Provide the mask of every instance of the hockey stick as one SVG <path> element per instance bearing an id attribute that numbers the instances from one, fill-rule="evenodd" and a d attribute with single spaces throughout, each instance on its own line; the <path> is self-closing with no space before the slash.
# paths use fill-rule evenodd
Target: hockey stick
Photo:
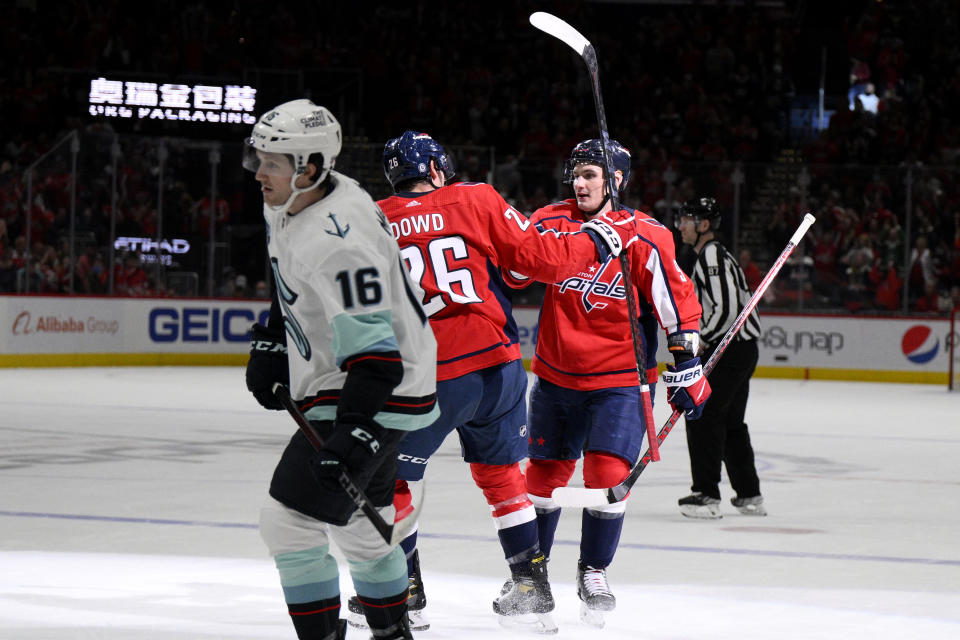
<path id="1" fill-rule="evenodd" d="M 598 63 L 593 45 L 581 34 L 562 19 L 545 12 L 535 12 L 528 17 L 533 26 L 565 43 L 581 56 L 585 63 L 592 82 L 592 91 L 596 109 L 601 145 L 605 167 L 606 186 L 610 196 L 612 211 L 620 211 L 619 192 L 617 188 L 612 161 L 609 150 L 609 138 L 605 113 L 599 82 Z M 625 248 L 619 255 L 619 263 L 625 291 L 628 316 L 641 396 L 641 403 L 650 451 L 650 460 L 655 461 L 660 460 L 659 447 L 656 437 L 649 384 L 646 378 L 646 366 L 642 338 L 639 333 L 638 326 L 637 305 L 630 276 L 630 265 Z"/>
<path id="2" fill-rule="evenodd" d="M 358 487 L 346 471 L 342 470 L 338 479 L 343 489 L 369 520 L 384 540 L 393 547 L 409 535 L 415 525 L 423 503 L 424 491 L 419 492 L 419 496 L 412 496 L 411 509 L 403 519 L 393 524 L 388 524 L 377 510 L 370 502 L 363 490 Z M 324 442 L 313 426 L 300 410 L 286 387 L 278 383 L 273 386 L 274 394 L 294 420 L 314 449 L 318 451 L 323 448 Z"/>
<path id="3" fill-rule="evenodd" d="M 745 323 L 767 289 L 808 229 L 815 221 L 815 217 L 808 212 L 776 261 L 772 266 L 732 325 L 728 329 L 703 368 L 703 375 L 708 376 L 727 347 Z M 627 478 L 617 485 L 609 488 L 597 488 L 559 487 L 552 492 L 552 498 L 562 506 L 569 507 L 583 507 L 598 506 L 619 502 L 625 498 L 638 478 L 652 458 L 649 448 L 631 471 Z M 668 435 L 682 414 L 680 411 L 674 410 L 671 416 L 658 433 L 657 439 L 660 444 Z"/>

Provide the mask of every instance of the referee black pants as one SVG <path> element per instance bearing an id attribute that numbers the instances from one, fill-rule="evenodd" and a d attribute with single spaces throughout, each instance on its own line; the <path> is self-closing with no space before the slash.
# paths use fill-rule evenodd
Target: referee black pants
<path id="1" fill-rule="evenodd" d="M 720 499 L 721 464 L 725 465 L 730 483 L 738 497 L 745 498 L 761 495 L 748 428 L 744 420 L 749 390 L 749 382 L 758 362 L 758 348 L 756 340 L 730 342 L 708 378 L 712 391 L 700 419 L 686 421 L 686 431 L 692 478 L 692 490 L 714 498 Z M 706 352 L 701 361 L 706 361 L 712 352 Z"/>

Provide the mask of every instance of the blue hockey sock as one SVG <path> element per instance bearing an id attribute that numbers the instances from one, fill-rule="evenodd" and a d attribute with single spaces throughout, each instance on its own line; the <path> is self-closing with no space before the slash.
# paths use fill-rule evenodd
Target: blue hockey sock
<path id="1" fill-rule="evenodd" d="M 512 570 L 524 566 L 541 551 L 538 542 L 537 523 L 533 519 L 526 522 L 499 530 L 498 535 L 506 559 Z"/>
<path id="2" fill-rule="evenodd" d="M 612 561 L 618 546 L 624 519 L 624 512 L 607 512 L 590 509 L 583 509 L 580 554 L 580 559 L 587 565 L 597 568 L 606 568 Z"/>
<path id="3" fill-rule="evenodd" d="M 559 507 L 549 509 L 543 509 L 538 507 L 536 510 L 536 519 L 539 538 L 540 549 L 548 558 L 554 542 L 555 533 L 559 522 L 561 511 Z"/>

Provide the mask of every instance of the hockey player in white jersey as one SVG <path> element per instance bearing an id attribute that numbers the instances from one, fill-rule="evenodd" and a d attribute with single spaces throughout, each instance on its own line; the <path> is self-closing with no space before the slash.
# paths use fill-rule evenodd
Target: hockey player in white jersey
<path id="1" fill-rule="evenodd" d="M 392 502 L 396 469 L 397 444 L 404 432 L 425 427 L 438 417 L 435 391 L 436 343 L 419 301 L 423 293 L 412 284 L 381 210 L 355 181 L 332 170 L 341 146 L 341 126 L 327 109 L 302 99 L 279 105 L 260 118 L 246 144 L 244 166 L 255 172 L 263 195 L 270 261 L 276 285 L 274 312 L 268 326 L 255 325 L 246 383 L 260 402 L 269 408 L 280 408 L 271 391 L 275 382 L 288 383 L 292 396 L 326 443 L 317 453 L 299 430 L 291 439 L 273 475 L 268 498 L 261 512 L 260 530 L 279 571 L 281 586 L 297 636 L 302 640 L 339 640 L 345 636 L 345 621 L 340 619 L 339 569 L 328 547 L 332 539 L 348 558 L 354 587 L 365 603 L 365 613 L 374 639 L 411 639 L 406 613 L 408 581 L 405 557 L 400 547 L 387 545 L 336 480 L 344 468 L 389 523 L 395 518 Z"/>

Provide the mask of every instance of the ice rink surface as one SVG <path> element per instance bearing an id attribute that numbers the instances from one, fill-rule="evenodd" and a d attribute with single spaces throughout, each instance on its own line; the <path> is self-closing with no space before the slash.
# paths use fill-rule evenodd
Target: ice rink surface
<path id="1" fill-rule="evenodd" d="M 549 568 L 557 606 L 558 637 L 652 640 L 880 640 L 956 640 L 960 635 L 960 397 L 938 386 L 755 379 L 747 415 L 769 517 L 740 516 L 729 504 L 730 486 L 723 484 L 723 520 L 697 521 L 682 518 L 675 502 L 689 491 L 688 461 L 682 420 L 662 446 L 663 461 L 648 466 L 630 499 L 620 549 L 608 574 L 619 604 L 601 631 L 580 624 L 574 583 L 581 514 L 570 509 L 563 515 Z M 241 368 L 83 368 L 0 370 L 0 640 L 129 640 L 294 639 L 275 572 L 256 529 L 259 507 L 278 456 L 295 427 L 287 414 L 263 411 L 246 391 Z M 428 640 L 536 637 L 499 628 L 489 605 L 508 574 L 487 507 L 460 458 L 456 439 L 449 439 L 429 465 L 420 544 L 431 629 L 416 636 Z M 655 410 L 659 426 L 669 414 L 662 399 Z M 347 638 L 366 638 L 368 634 L 350 630 Z"/>

